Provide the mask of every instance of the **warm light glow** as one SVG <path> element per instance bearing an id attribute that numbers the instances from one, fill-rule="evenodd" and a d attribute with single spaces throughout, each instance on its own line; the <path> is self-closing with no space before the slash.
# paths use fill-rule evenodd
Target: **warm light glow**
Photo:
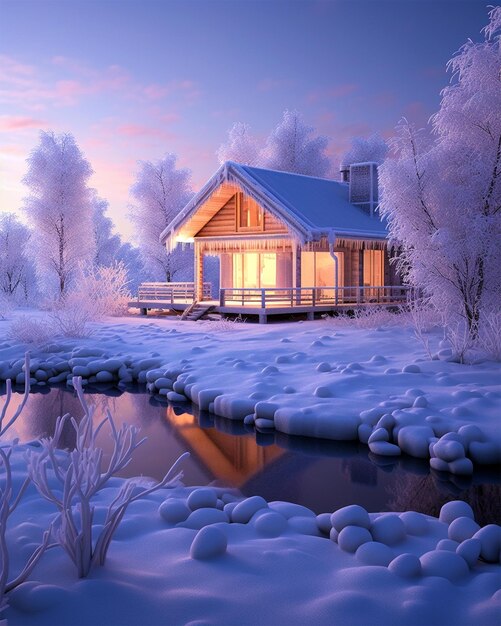
<path id="1" fill-rule="evenodd" d="M 336 279 L 335 264 L 334 260 L 329 252 L 315 252 L 301 251 L 301 287 L 332 287 L 336 286 Z M 338 279 L 337 286 L 344 286 L 344 252 L 336 252 L 335 255 L 338 260 Z"/>
<path id="2" fill-rule="evenodd" d="M 249 252 L 247 253 L 237 253 L 232 255 L 233 271 L 233 288 L 268 288 L 277 286 L 277 257 L 276 253 L 267 253 Z"/>
<path id="3" fill-rule="evenodd" d="M 363 282 L 364 286 L 384 286 L 384 252 L 381 250 L 364 250 L 363 255 Z"/>
<path id="4" fill-rule="evenodd" d="M 238 230 L 245 230 L 250 229 L 257 230 L 262 230 L 263 224 L 263 212 L 261 207 L 251 198 L 240 193 L 237 197 Z"/>

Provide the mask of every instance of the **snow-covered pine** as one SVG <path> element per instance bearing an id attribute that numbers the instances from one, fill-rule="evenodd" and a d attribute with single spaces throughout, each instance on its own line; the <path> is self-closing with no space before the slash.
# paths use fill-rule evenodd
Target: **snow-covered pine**
<path id="1" fill-rule="evenodd" d="M 30 195 L 26 198 L 24 207 L 25 213 L 34 230 L 30 244 L 36 265 L 38 278 L 46 293 L 62 296 L 66 293 L 76 272 L 79 262 L 93 257 L 95 244 L 93 234 L 91 196 L 87 182 L 92 173 L 92 168 L 81 152 L 73 136 L 68 133 L 58 135 L 53 132 L 42 132 L 38 146 L 31 153 L 28 159 L 28 171 L 22 182 L 30 189 Z"/>

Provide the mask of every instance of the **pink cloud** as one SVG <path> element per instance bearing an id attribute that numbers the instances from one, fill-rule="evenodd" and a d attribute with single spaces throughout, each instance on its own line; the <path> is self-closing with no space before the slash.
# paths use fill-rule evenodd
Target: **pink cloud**
<path id="1" fill-rule="evenodd" d="M 279 79 L 267 78 L 260 81 L 257 85 L 257 90 L 260 92 L 268 92 L 273 90 L 287 87 L 291 85 L 292 81 L 284 79 Z"/>
<path id="2" fill-rule="evenodd" d="M 338 98 L 342 98 L 352 94 L 360 88 L 360 86 L 354 83 L 346 83 L 324 89 L 312 91 L 308 94 L 306 98 L 309 103 L 314 103 L 325 100 L 330 100 Z"/>
<path id="3" fill-rule="evenodd" d="M 397 96 L 394 92 L 389 90 L 385 90 L 377 93 L 373 96 L 372 101 L 375 104 L 382 107 L 387 107 L 391 106 L 395 104 L 397 100 Z"/>
<path id="4" fill-rule="evenodd" d="M 2 115 L 0 118 L 0 132 L 7 132 L 35 128 L 43 128 L 47 126 L 47 122 L 46 121 L 29 117 Z"/>
<path id="5" fill-rule="evenodd" d="M 143 93 L 150 99 L 155 100 L 164 98 L 168 93 L 169 91 L 167 87 L 156 84 L 152 84 L 144 87 Z"/>
<path id="6" fill-rule="evenodd" d="M 412 123 L 420 125 L 426 125 L 428 122 L 430 116 L 430 112 L 426 110 L 425 105 L 420 101 L 410 101 L 404 108 L 403 112 L 403 116 L 405 117 Z"/>
<path id="7" fill-rule="evenodd" d="M 116 132 L 119 136 L 131 138 L 161 137 L 163 139 L 173 139 L 177 137 L 175 134 L 155 127 L 142 125 L 142 124 L 129 123 L 127 124 L 122 124 L 116 128 Z"/>

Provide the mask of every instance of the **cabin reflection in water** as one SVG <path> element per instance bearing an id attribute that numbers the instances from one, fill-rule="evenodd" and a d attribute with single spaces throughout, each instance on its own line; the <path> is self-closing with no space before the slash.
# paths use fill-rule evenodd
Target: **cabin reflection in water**
<path id="1" fill-rule="evenodd" d="M 194 457 L 199 460 L 216 479 L 224 483 L 239 486 L 246 482 L 268 464 L 286 452 L 277 446 L 257 446 L 254 437 L 238 437 L 213 428 L 201 428 L 198 419 L 192 414 L 181 412 L 169 404 L 165 413 L 166 420 L 175 430 L 182 439 L 187 450 L 193 452 Z"/>

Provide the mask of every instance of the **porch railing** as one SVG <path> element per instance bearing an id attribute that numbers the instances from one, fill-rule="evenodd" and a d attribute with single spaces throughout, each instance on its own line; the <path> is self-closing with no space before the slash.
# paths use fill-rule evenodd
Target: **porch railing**
<path id="1" fill-rule="evenodd" d="M 285 307 L 305 306 L 309 307 L 326 306 L 372 304 L 388 304 L 405 302 L 410 288 L 409 286 L 350 286 L 348 287 L 308 287 L 294 288 L 244 289 L 226 288 L 220 289 L 220 306 L 245 306 L 261 308 L 287 306 Z"/>
<path id="2" fill-rule="evenodd" d="M 179 302 L 192 302 L 195 298 L 195 284 L 192 282 L 146 282 L 140 284 L 138 291 L 138 301 L 159 301 L 172 303 Z M 203 299 L 211 299 L 211 282 L 203 282 Z"/>

